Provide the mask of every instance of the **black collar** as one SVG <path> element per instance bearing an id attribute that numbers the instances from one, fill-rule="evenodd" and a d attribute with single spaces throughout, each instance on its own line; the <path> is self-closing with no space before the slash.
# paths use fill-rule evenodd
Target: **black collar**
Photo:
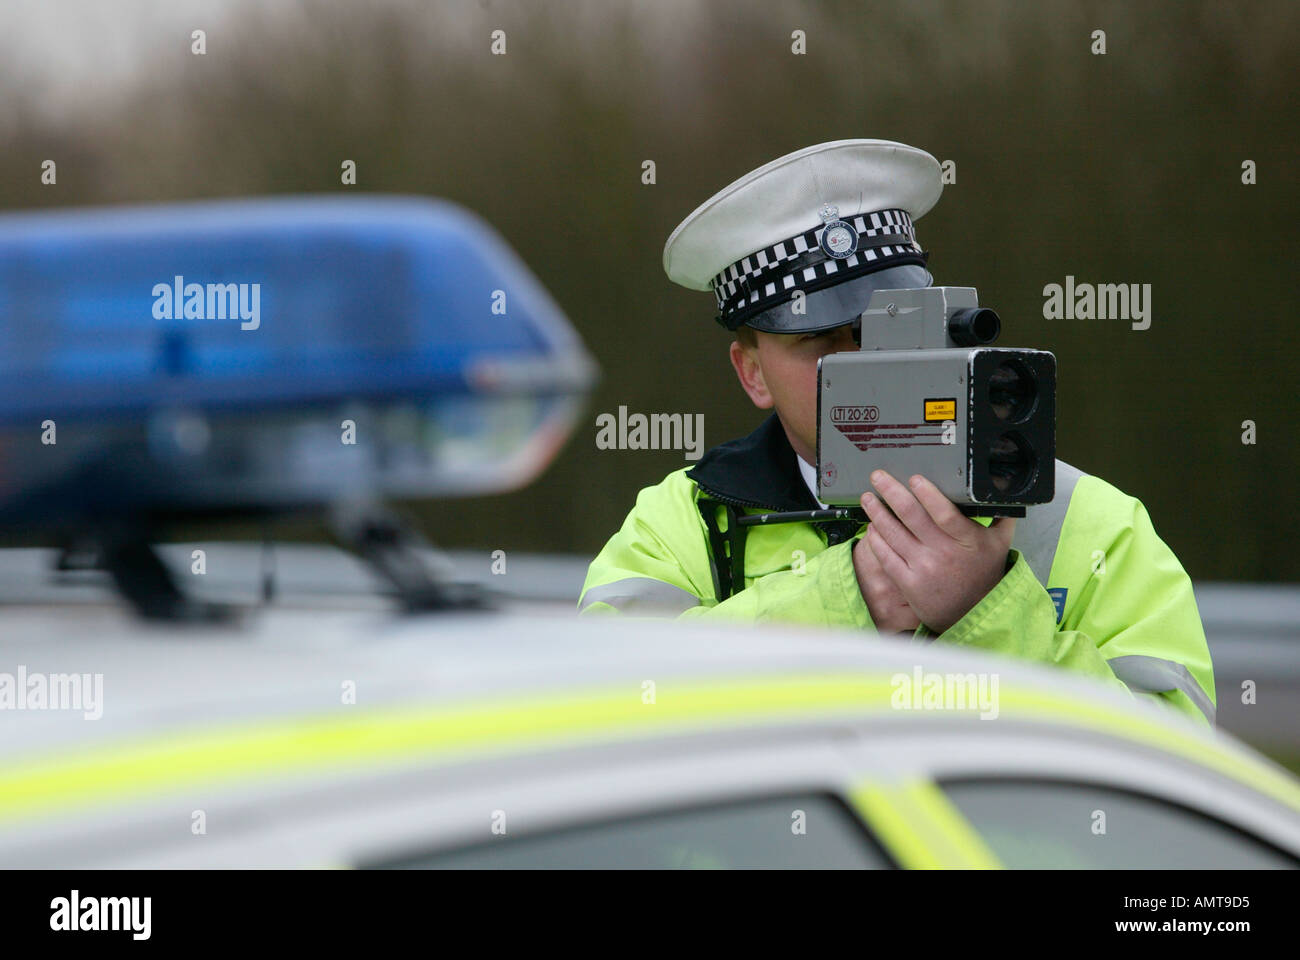
<path id="1" fill-rule="evenodd" d="M 687 474 L 707 495 L 724 502 L 779 511 L 811 510 L 819 508 L 798 468 L 798 460 L 777 415 L 773 413 L 756 429 L 746 437 L 724 443 L 709 450 Z"/>

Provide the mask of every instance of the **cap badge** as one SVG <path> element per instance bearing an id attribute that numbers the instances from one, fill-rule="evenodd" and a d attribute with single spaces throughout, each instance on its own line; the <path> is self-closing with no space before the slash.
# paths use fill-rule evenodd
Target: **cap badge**
<path id="1" fill-rule="evenodd" d="M 829 256 L 835 259 L 845 259 L 853 255 L 858 247 L 858 234 L 852 225 L 840 219 L 838 209 L 834 204 L 826 203 L 819 209 L 819 215 L 825 224 L 819 243 L 823 251 Z"/>

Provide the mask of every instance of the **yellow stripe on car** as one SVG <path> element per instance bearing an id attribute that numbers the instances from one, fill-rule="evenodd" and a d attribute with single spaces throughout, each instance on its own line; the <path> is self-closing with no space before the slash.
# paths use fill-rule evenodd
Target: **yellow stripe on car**
<path id="1" fill-rule="evenodd" d="M 900 866 L 909 869 L 997 869 L 1003 866 L 965 818 L 934 783 L 924 780 L 911 780 L 901 784 L 866 782 L 850 791 L 849 800 L 878 835 Z"/>
<path id="2" fill-rule="evenodd" d="M 374 710 L 340 707 L 337 715 L 181 732 L 60 755 L 13 759 L 0 776 L 0 818 L 10 819 L 32 812 L 102 802 L 195 785 L 293 774 L 337 767 L 518 752 L 572 740 L 598 741 L 703 728 L 771 724 L 831 715 L 893 714 L 890 675 L 856 676 L 814 674 L 724 681 L 659 682 L 654 703 L 643 703 L 640 682 L 623 689 L 554 694 L 522 702 L 515 700 Z M 1113 712 L 1080 696 L 1003 687 L 999 694 L 999 720 L 1071 725 L 1158 747 L 1244 782 L 1299 811 L 1300 791 L 1284 774 L 1208 739 L 1126 711 Z M 906 711 L 941 716 L 959 711 Z"/>

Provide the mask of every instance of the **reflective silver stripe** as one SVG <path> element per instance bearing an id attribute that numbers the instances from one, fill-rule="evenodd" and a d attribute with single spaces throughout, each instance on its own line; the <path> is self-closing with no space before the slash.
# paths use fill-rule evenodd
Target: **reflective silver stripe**
<path id="1" fill-rule="evenodd" d="M 1071 465 L 1058 460 L 1055 463 L 1055 498 L 1049 503 L 1026 507 L 1026 516 L 1018 521 L 1011 546 L 1022 554 L 1035 577 L 1046 589 L 1065 517 L 1078 479 L 1087 475 Z"/>
<path id="2" fill-rule="evenodd" d="M 1160 693 L 1175 690 L 1179 690 L 1186 694 L 1208 719 L 1211 725 L 1215 724 L 1215 706 L 1184 664 L 1158 658 L 1139 655 L 1125 655 L 1109 659 L 1108 663 L 1118 678 L 1135 691 Z"/>
<path id="3" fill-rule="evenodd" d="M 584 594 L 579 609 L 579 613 L 593 603 L 602 602 L 614 607 L 623 613 L 655 612 L 676 615 L 700 603 L 699 598 L 685 590 L 664 582 L 650 578 L 633 577 L 593 587 Z"/>

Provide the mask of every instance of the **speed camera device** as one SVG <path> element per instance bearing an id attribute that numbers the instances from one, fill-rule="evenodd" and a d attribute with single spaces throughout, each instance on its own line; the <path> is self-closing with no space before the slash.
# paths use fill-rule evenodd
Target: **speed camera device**
<path id="1" fill-rule="evenodd" d="M 879 468 L 904 482 L 915 473 L 926 477 L 968 516 L 1023 516 L 1024 506 L 1049 502 L 1054 498 L 1056 357 L 1047 351 L 992 346 L 1000 332 L 1000 320 L 993 310 L 979 306 L 977 291 L 967 286 L 876 291 L 860 320 L 860 350 L 830 354 L 820 359 L 818 378 L 818 498 L 831 506 L 856 506 L 862 494 L 873 489 L 869 476 Z"/>

